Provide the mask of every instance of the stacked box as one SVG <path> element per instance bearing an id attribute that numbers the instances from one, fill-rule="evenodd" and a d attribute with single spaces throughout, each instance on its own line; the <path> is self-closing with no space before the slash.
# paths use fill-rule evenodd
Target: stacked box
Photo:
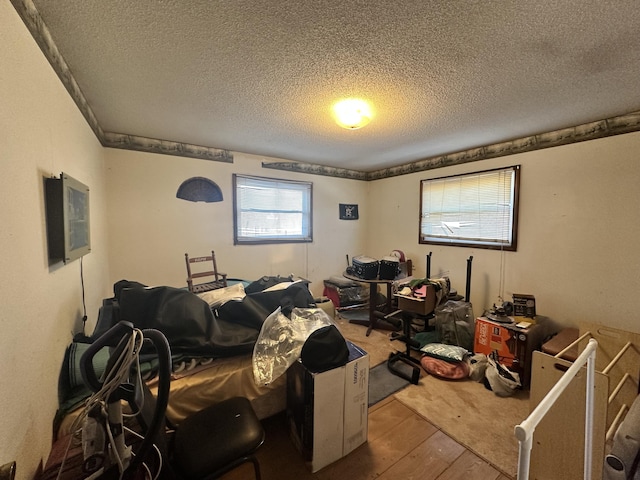
<path id="1" fill-rule="evenodd" d="M 529 386 L 531 373 L 531 362 L 533 351 L 540 350 L 543 341 L 550 332 L 550 326 L 544 317 L 536 317 L 535 323 L 531 323 L 525 328 L 516 326 L 529 319 L 522 317 L 515 317 L 514 323 L 501 323 L 492 321 L 485 317 L 478 317 L 476 320 L 474 340 L 474 352 L 487 355 L 496 350 L 500 362 L 507 367 L 520 375 L 522 386 L 526 388 Z"/>

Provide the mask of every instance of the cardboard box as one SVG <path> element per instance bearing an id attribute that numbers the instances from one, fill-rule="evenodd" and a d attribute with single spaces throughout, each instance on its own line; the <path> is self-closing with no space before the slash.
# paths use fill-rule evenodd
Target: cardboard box
<path id="1" fill-rule="evenodd" d="M 343 457 L 367 441 L 368 429 L 369 356 L 366 352 L 350 342 L 347 341 L 350 353 L 349 362 L 345 368 L 344 420 L 343 449 Z"/>
<path id="2" fill-rule="evenodd" d="M 397 300 L 398 308 L 400 310 L 421 315 L 429 315 L 434 311 L 436 303 L 435 287 L 432 285 L 427 285 L 427 293 L 426 297 L 422 298 L 397 294 L 395 296 Z"/>
<path id="3" fill-rule="evenodd" d="M 531 368 L 532 351 L 541 349 L 542 342 L 549 332 L 548 324 L 543 317 L 537 317 L 535 322 L 523 317 L 512 317 L 516 320 L 512 323 L 501 323 L 492 321 L 484 317 L 477 317 L 475 327 L 474 352 L 487 355 L 496 350 L 500 363 L 519 374 L 522 386 L 527 388 L 530 382 Z M 526 329 L 516 326 L 526 320 L 529 325 Z"/>
<path id="4" fill-rule="evenodd" d="M 536 314 L 536 306 L 535 299 L 534 295 L 526 294 L 517 294 L 513 294 L 514 315 L 518 316 L 522 316 L 530 318 L 535 318 Z"/>
<path id="5" fill-rule="evenodd" d="M 348 454 L 367 440 L 368 426 L 368 399 L 369 355 L 351 342 L 347 342 L 350 353 L 348 363 L 344 366 L 320 373 L 309 372 L 299 361 L 291 366 L 287 373 L 287 405 L 286 414 L 291 438 L 295 446 L 302 454 L 311 471 L 315 472 Z"/>

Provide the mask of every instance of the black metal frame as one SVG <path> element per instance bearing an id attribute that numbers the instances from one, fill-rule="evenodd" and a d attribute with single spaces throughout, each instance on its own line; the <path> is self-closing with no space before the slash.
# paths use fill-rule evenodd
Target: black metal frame
<path id="1" fill-rule="evenodd" d="M 413 339 L 411 333 L 413 313 L 404 312 L 399 310 L 388 315 L 384 318 L 389 318 L 401 312 L 402 334 L 394 332 L 390 336 L 391 340 L 404 342 L 406 345 L 405 351 L 391 352 L 387 361 L 387 368 L 394 374 L 416 385 L 419 383 L 421 364 L 419 359 L 411 356 L 411 350 L 420 348 L 419 342 Z M 467 259 L 465 302 L 469 302 L 470 298 L 471 275 L 473 255 Z M 431 255 L 430 251 L 426 258 L 426 266 L 427 278 L 430 278 Z M 426 328 L 429 320 L 435 317 L 435 307 L 434 310 L 426 315 L 419 315 L 424 319 Z M 398 362 L 410 367 L 412 373 L 408 374 L 406 370 L 399 367 Z"/>

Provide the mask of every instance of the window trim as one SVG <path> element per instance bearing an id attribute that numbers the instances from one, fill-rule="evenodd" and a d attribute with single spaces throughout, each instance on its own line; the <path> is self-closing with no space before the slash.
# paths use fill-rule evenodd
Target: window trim
<path id="1" fill-rule="evenodd" d="M 478 248 L 494 250 L 517 251 L 519 206 L 520 174 L 520 164 L 511 166 L 447 176 L 420 180 L 420 212 L 418 226 L 418 243 L 422 244 L 437 245 Z M 423 211 L 423 197 L 426 183 L 436 181 L 440 181 L 451 178 L 471 177 L 487 173 L 503 171 L 513 171 L 513 187 L 511 229 L 511 243 L 502 242 L 488 243 L 490 242 L 473 241 L 466 239 L 437 240 L 432 238 L 429 238 L 422 234 L 423 219 L 425 214 Z"/>
<path id="2" fill-rule="evenodd" d="M 284 179 L 242 174 L 233 174 L 233 217 L 234 239 L 234 245 L 253 245 L 276 244 L 299 243 L 313 243 L 313 183 L 311 182 Z M 306 186 L 308 190 L 308 211 L 306 212 L 308 220 L 308 231 L 305 235 L 288 238 L 283 236 L 270 238 L 253 238 L 239 235 L 238 213 L 238 178 L 253 179 L 265 182 L 270 182 L 284 184 L 292 184 L 300 186 Z"/>

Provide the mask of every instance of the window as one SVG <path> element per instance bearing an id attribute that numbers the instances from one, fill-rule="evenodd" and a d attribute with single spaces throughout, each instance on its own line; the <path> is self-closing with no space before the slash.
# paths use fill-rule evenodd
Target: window
<path id="1" fill-rule="evenodd" d="M 421 181 L 421 204 L 419 244 L 431 244 L 469 246 L 492 249 L 516 250 L 519 177 L 520 165 L 506 168 Z"/>
<path id="2" fill-rule="evenodd" d="M 312 183 L 239 175 L 234 175 L 234 244 L 290 243 L 295 242 L 312 242 Z"/>

